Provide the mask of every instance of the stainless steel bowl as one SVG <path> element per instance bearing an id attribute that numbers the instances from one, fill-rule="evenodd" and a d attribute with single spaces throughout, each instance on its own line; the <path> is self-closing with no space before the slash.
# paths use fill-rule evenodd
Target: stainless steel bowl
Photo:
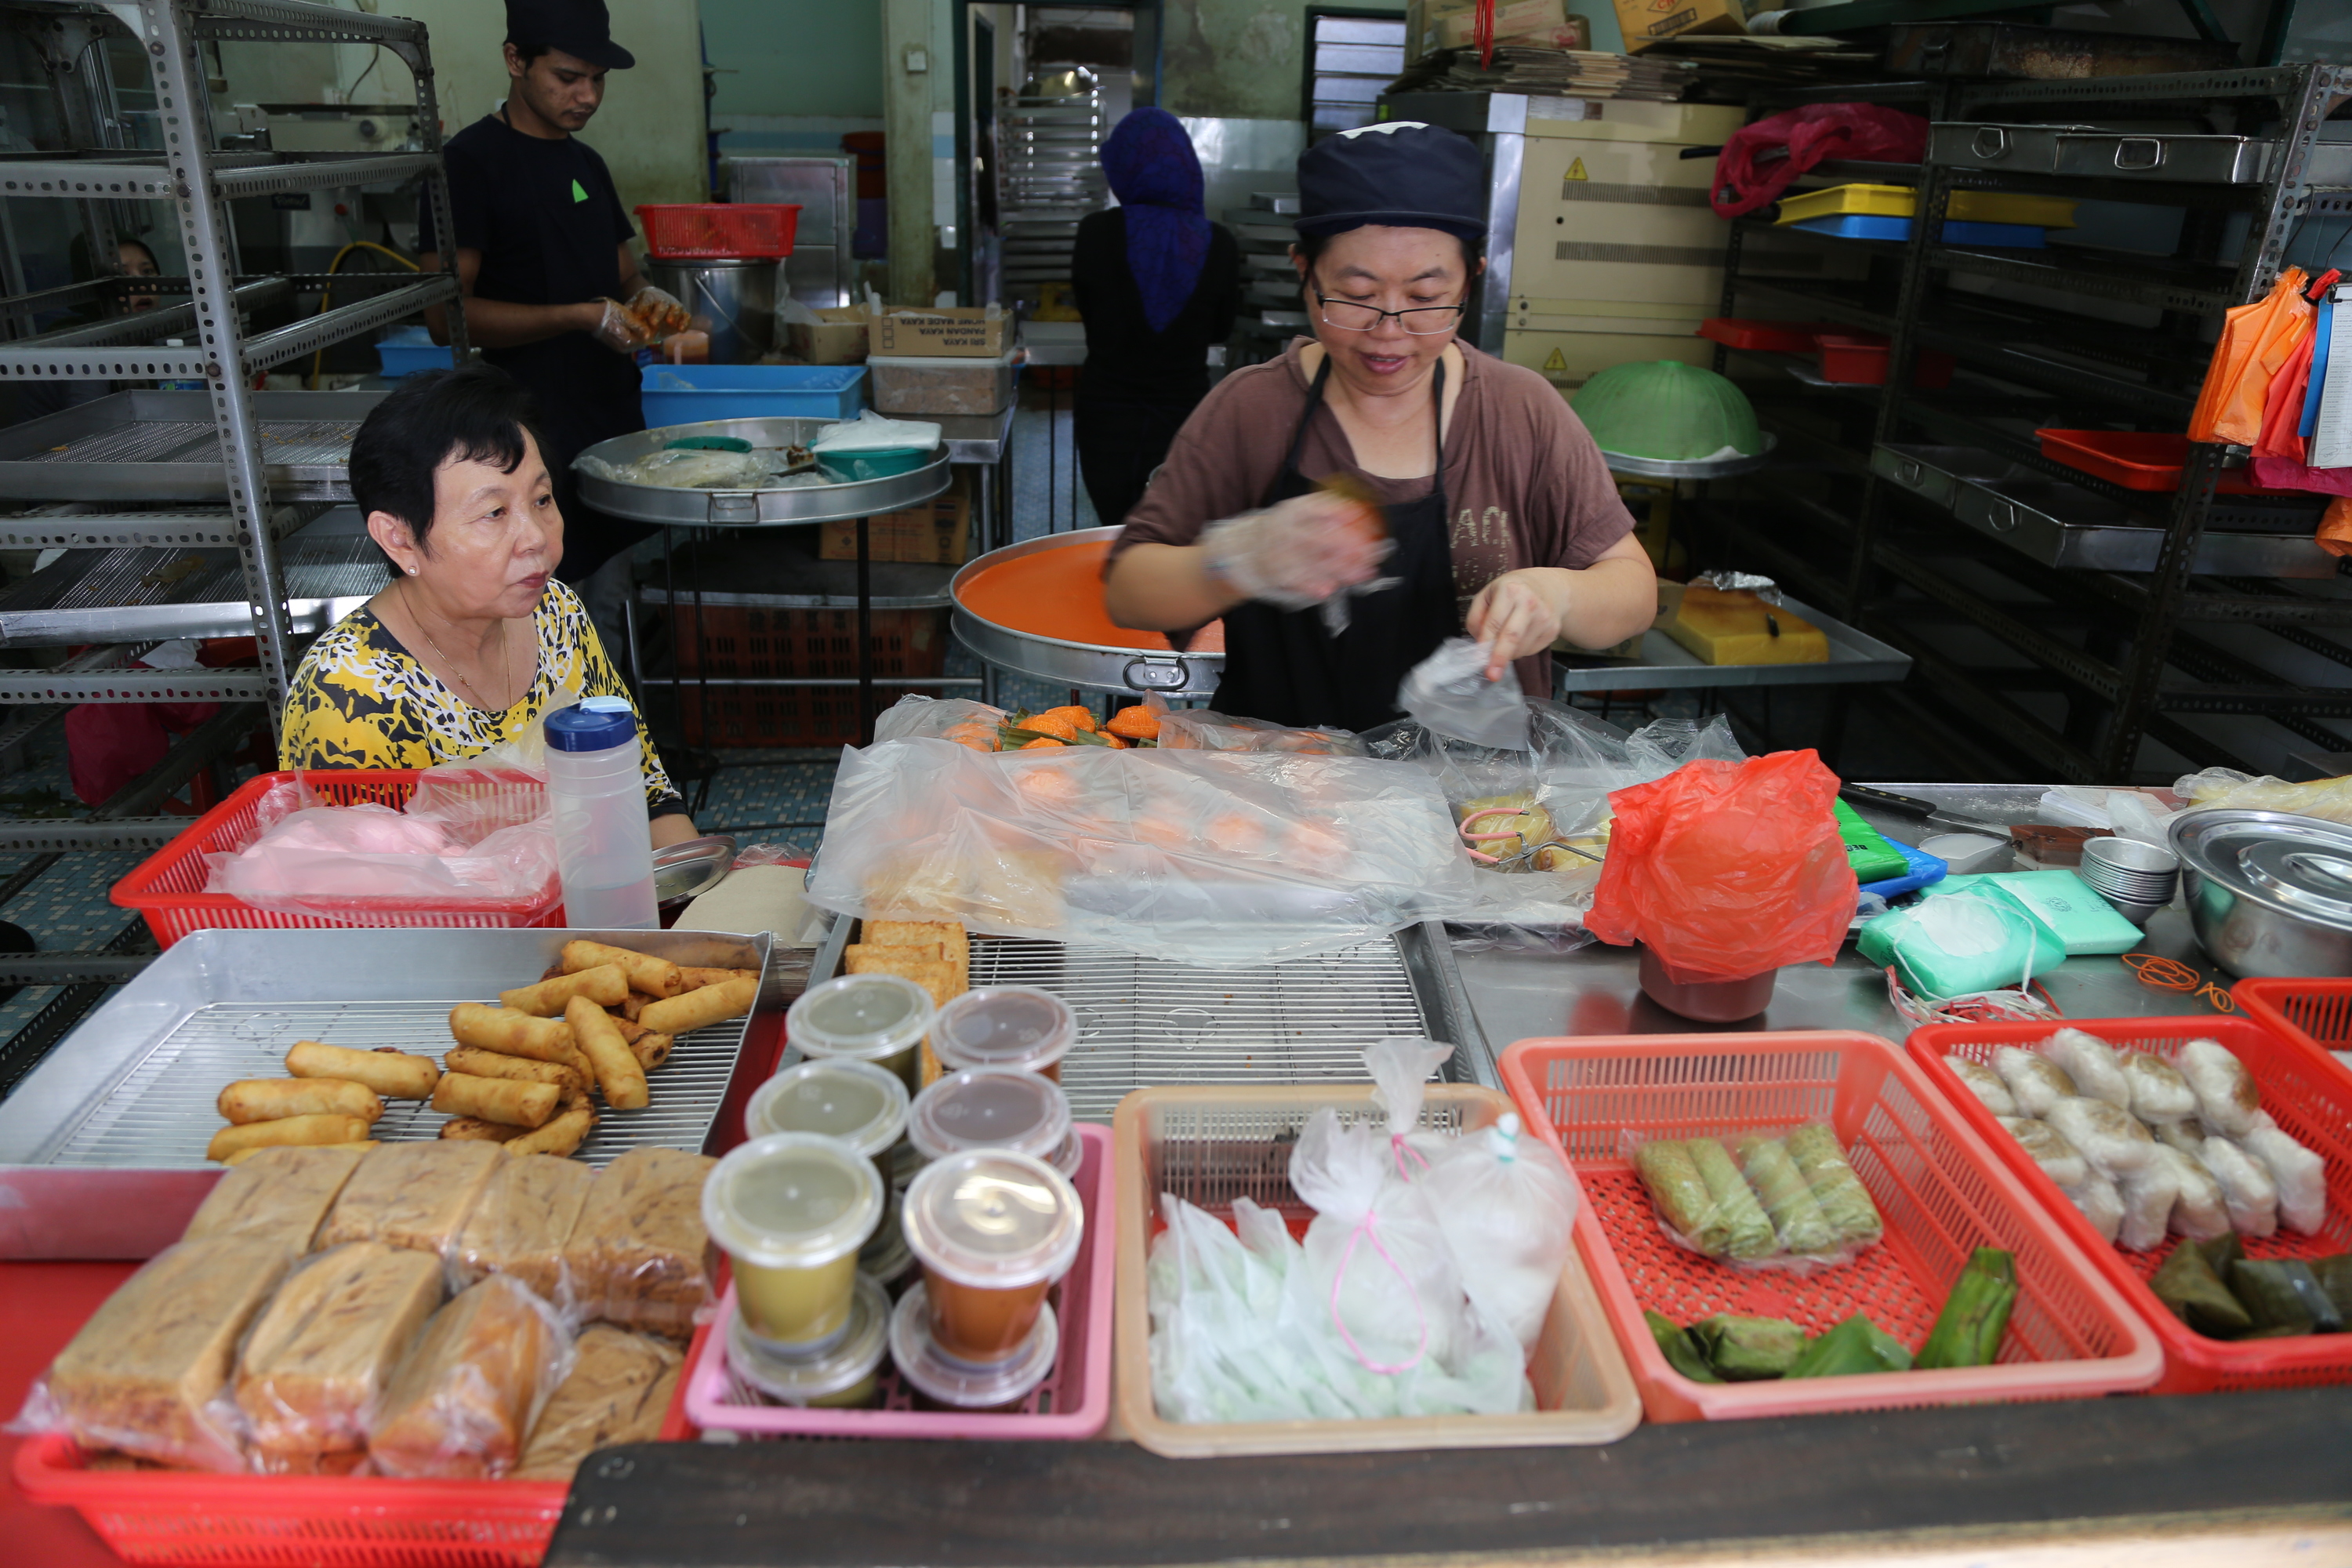
<path id="1" fill-rule="evenodd" d="M 716 886 L 730 872 L 738 846 L 735 837 L 722 835 L 693 838 L 656 851 L 653 858 L 657 903 L 664 909 L 678 906 Z"/>
<path id="2" fill-rule="evenodd" d="M 1157 647 L 1083 643 L 1016 630 L 983 618 L 963 605 L 962 592 L 974 578 L 996 564 L 1052 551 L 1076 548 L 1115 538 L 1120 530 L 1108 527 L 1047 535 L 984 554 L 958 571 L 949 586 L 955 605 L 950 624 L 957 639 L 986 663 L 1054 684 L 1124 693 L 1157 691 L 1164 696 L 1206 697 L 1213 694 L 1223 676 L 1223 653 L 1177 652 L 1155 634 L 1138 632 L 1137 638 L 1157 640 Z"/>
<path id="3" fill-rule="evenodd" d="M 2171 822 L 2170 841 L 2181 862 L 2190 921 L 2199 940 L 2212 961 L 2239 976 L 2352 976 L 2352 827 L 2322 819 L 2252 809 L 2186 812 Z"/>

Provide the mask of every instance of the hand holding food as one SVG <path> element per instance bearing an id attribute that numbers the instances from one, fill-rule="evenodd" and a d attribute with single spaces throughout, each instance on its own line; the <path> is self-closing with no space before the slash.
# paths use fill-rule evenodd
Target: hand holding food
<path id="1" fill-rule="evenodd" d="M 1210 523 L 1200 537 L 1207 574 L 1244 597 L 1288 609 L 1310 608 L 1351 587 L 1370 582 L 1393 547 L 1373 513 L 1358 501 L 1318 491 L 1285 500 L 1268 509 Z"/>

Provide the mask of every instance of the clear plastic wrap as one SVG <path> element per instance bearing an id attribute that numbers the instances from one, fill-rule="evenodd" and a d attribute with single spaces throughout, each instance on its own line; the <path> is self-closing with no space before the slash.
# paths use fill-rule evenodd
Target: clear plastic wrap
<path id="1" fill-rule="evenodd" d="M 469 1288 L 436 1313 L 400 1365 L 368 1423 L 368 1454 L 378 1472 L 391 1477 L 496 1479 L 511 1471 L 543 1406 L 569 1371 L 572 1357 L 571 1334 L 553 1309 L 526 1287 L 507 1276 L 493 1276 Z"/>
<path id="2" fill-rule="evenodd" d="M 701 1187 L 716 1160 L 671 1149 L 644 1148 L 625 1152 L 596 1178 L 563 1250 L 563 1263 L 581 1316 L 684 1339 L 691 1335 L 698 1313 L 712 1300 L 710 1244 L 702 1218 Z"/>
<path id="3" fill-rule="evenodd" d="M 176 1244 L 146 1263 L 107 1299 L 37 1382 L 13 1429 L 20 1432 L 65 1431 L 85 1449 L 112 1451 L 174 1467 L 232 1474 L 244 1468 L 236 1409 L 226 1397 L 240 1340 L 295 1260 L 293 1252 L 275 1241 L 254 1237 L 222 1236 Z"/>
<path id="4" fill-rule="evenodd" d="M 1074 748 L 982 756 L 948 742 L 907 738 L 845 753 L 835 783 L 824 847 L 808 884 L 811 902 L 868 919 L 952 920 L 974 931 L 1112 946 L 1203 964 L 1245 965 L 1358 945 L 1425 918 L 1456 916 L 1473 901 L 1468 868 L 1454 843 L 1451 815 L 1430 775 L 1419 768 L 1362 758 Z"/>
<path id="5" fill-rule="evenodd" d="M 421 1252 L 360 1241 L 310 1257 L 288 1278 L 255 1324 L 240 1355 L 234 1395 L 247 1423 L 251 1468 L 269 1474 L 349 1474 L 365 1459 L 365 1419 L 423 1325 L 444 1300 L 440 1262 Z"/>
<path id="6" fill-rule="evenodd" d="M 1010 716 L 1006 710 L 981 702 L 961 699 L 933 699 L 909 693 L 877 716 L 875 725 L 876 743 L 905 738 L 948 740 L 978 751 L 994 751 L 998 729 Z"/>
<path id="7" fill-rule="evenodd" d="M 1455 1139 L 1447 1148 L 1430 1154 L 1432 1167 L 1418 1180 L 1436 1213 L 1466 1294 L 1517 1338 L 1524 1353 L 1533 1353 L 1571 1247 L 1579 1188 L 1559 1152 L 1543 1138 L 1525 1136 L 1516 1113 L 1506 1113 L 1496 1126 Z"/>
<path id="8" fill-rule="evenodd" d="M 378 1241 L 445 1258 L 493 1174 L 509 1157 L 497 1143 L 463 1140 L 386 1143 L 366 1153 L 344 1187 L 316 1240 L 320 1249 L 353 1241 Z"/>
<path id="9" fill-rule="evenodd" d="M 228 1235 L 255 1237 L 278 1242 L 298 1254 L 305 1251 L 362 1157 L 361 1151 L 303 1147 L 264 1148 L 222 1175 L 183 1232 L 183 1241 Z"/>
<path id="10" fill-rule="evenodd" d="M 2238 771 L 2216 767 L 2180 777 L 2172 787 L 2189 810 L 2246 809 L 2278 811 L 2352 825 L 2352 776 L 2294 784 L 2272 775 L 2253 776 Z"/>
<path id="11" fill-rule="evenodd" d="M 1207 710 L 1168 710 L 1160 715 L 1158 743 L 1162 749 L 1212 752 L 1270 752 L 1356 757 L 1366 754 L 1358 738 L 1346 731 L 1328 728 L 1302 729 L 1281 726 L 1265 721 L 1224 715 Z"/>
<path id="12" fill-rule="evenodd" d="M 258 818 L 264 829 L 255 842 L 236 852 L 210 854 L 206 892 L 232 895 L 260 909 L 367 922 L 371 913 L 390 904 L 427 905 L 451 900 L 524 900 L 554 896 L 558 885 L 555 843 L 541 782 L 471 769 L 466 779 L 446 778 L 413 797 L 405 812 L 376 805 L 309 805 L 299 781 L 276 786 L 262 799 Z"/>
<path id="13" fill-rule="evenodd" d="M 1497 681 L 1486 677 L 1491 653 L 1484 645 L 1466 637 L 1449 638 L 1406 674 L 1399 687 L 1398 704 L 1413 721 L 1442 736 L 1481 747 L 1524 752 L 1531 747 L 1528 702 L 1513 675 Z"/>
<path id="14" fill-rule="evenodd" d="M 581 1461 L 600 1447 L 656 1440 L 683 1368 L 684 1353 L 666 1340 L 597 1323 L 583 1330 L 576 1340 L 572 1370 L 551 1395 L 535 1426 L 511 1479 L 571 1481 Z"/>
<path id="15" fill-rule="evenodd" d="M 1807 1123 L 1779 1136 L 1756 1131 L 1722 1138 L 1662 1139 L 1626 1132 L 1620 1144 L 1651 1198 L 1662 1231 L 1676 1245 L 1737 1268 L 1784 1270 L 1801 1274 L 1848 1262 L 1880 1238 L 1884 1225 L 1829 1128 Z"/>
<path id="16" fill-rule="evenodd" d="M 563 1249 L 585 1205 L 596 1175 L 591 1168 L 571 1159 L 544 1153 L 508 1158 L 495 1171 L 457 1237 L 447 1264 L 453 1288 L 462 1289 L 494 1273 L 519 1279 L 544 1299 L 562 1304 L 568 1297 L 562 1261 Z"/>

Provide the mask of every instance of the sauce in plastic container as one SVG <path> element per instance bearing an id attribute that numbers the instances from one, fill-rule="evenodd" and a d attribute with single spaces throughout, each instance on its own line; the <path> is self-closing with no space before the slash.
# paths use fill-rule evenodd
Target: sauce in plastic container
<path id="1" fill-rule="evenodd" d="M 1008 1068 L 980 1068 L 947 1073 L 920 1093 L 908 1114 L 907 1141 L 925 1159 L 934 1161 L 974 1150 L 1003 1149 L 1044 1159 L 1066 1176 L 1076 1176 L 1082 1150 L 1064 1093 L 1057 1083 L 1039 1075 Z"/>
<path id="2" fill-rule="evenodd" d="M 814 1352 L 840 1340 L 849 1324 L 859 1252 L 882 1217 L 886 1189 L 872 1162 L 836 1140 L 806 1132 L 784 1132 L 756 1139 L 730 1152 L 713 1169 L 704 1185 L 702 1207 L 706 1229 L 731 1260 L 739 1313 L 748 1332 L 774 1345 Z"/>
<path id="3" fill-rule="evenodd" d="M 1074 1265 L 1085 1220 L 1075 1187 L 1053 1167 L 1034 1157 L 1001 1150 L 981 1150 L 949 1156 L 928 1166 L 909 1186 L 901 1220 L 908 1244 L 923 1268 L 929 1339 L 940 1355 L 970 1366 L 999 1366 L 1032 1347 L 1048 1289 Z"/>
<path id="4" fill-rule="evenodd" d="M 1077 1019 L 1068 1004 L 1047 991 L 1028 987 L 998 987 L 972 990 L 954 998 L 940 1011 L 931 1034 L 931 1047 L 945 1069 L 1005 1068 L 1037 1073 L 1060 1082 L 1062 1061 L 1077 1039 Z"/>
<path id="5" fill-rule="evenodd" d="M 788 1011 L 787 1040 L 809 1058 L 832 1058 L 870 1061 L 897 1074 L 911 1093 L 919 1087 L 919 1047 L 934 1022 L 936 1009 L 927 991 L 901 976 L 870 973 L 837 977 L 810 988 Z"/>
<path id="6" fill-rule="evenodd" d="M 855 1281 L 850 1315 L 842 1337 L 824 1349 L 808 1354 L 791 1354 L 751 1333 L 738 1310 L 727 1324 L 727 1361 L 730 1371 L 764 1395 L 782 1405 L 803 1407 L 865 1408 L 878 1403 L 878 1372 L 888 1347 L 891 1305 L 880 1284 L 861 1273 Z"/>

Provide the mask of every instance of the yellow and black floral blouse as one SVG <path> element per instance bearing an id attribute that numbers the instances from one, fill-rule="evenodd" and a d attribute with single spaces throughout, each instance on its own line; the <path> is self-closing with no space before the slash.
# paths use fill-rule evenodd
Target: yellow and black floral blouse
<path id="1" fill-rule="evenodd" d="M 284 715 L 280 765 L 289 769 L 418 769 L 474 756 L 514 736 L 550 708 L 560 694 L 630 697 L 577 595 L 560 582 L 550 581 L 532 616 L 538 645 L 538 671 L 523 697 L 502 713 L 480 710 L 458 696 L 405 649 L 370 609 L 363 607 L 341 619 L 311 646 L 296 671 Z M 639 715 L 638 723 L 649 812 L 654 816 L 684 809 L 682 798 L 671 784 Z"/>

